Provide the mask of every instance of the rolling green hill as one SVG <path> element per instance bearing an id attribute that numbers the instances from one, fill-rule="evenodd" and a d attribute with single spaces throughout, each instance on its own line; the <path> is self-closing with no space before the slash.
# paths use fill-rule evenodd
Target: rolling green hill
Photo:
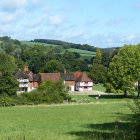
<path id="1" fill-rule="evenodd" d="M 63 49 L 65 50 L 60 54 L 63 54 L 66 50 L 70 52 L 76 52 L 80 54 L 83 59 L 88 59 L 89 60 L 96 55 L 96 52 L 84 50 L 80 49 L 71 48 L 67 49 Z M 22 44 L 26 44 L 31 47 L 35 45 L 43 45 L 47 47 L 51 46 L 52 47 L 57 47 L 61 45 L 50 44 L 46 43 L 34 42 L 26 41 L 22 41 Z"/>

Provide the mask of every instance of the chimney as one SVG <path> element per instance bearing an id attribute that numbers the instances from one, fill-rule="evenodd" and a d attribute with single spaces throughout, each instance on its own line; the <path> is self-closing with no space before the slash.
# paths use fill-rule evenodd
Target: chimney
<path id="1" fill-rule="evenodd" d="M 66 74 L 66 69 L 64 69 L 64 74 Z"/>
<path id="2" fill-rule="evenodd" d="M 28 66 L 25 66 L 24 68 L 24 72 L 28 71 Z"/>

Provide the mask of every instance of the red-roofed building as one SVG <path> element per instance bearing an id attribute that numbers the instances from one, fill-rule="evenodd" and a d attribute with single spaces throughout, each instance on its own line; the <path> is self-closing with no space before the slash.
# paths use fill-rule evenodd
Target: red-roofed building
<path id="1" fill-rule="evenodd" d="M 41 82 L 43 82 L 47 80 L 53 80 L 51 81 L 55 82 L 57 81 L 61 78 L 60 73 L 40 73 Z"/>
<path id="2" fill-rule="evenodd" d="M 75 85 L 75 90 L 80 91 L 91 91 L 93 86 L 93 82 L 85 73 L 79 72 L 75 72 L 74 75 L 76 84 Z"/>
<path id="3" fill-rule="evenodd" d="M 18 92 L 18 93 L 27 92 L 33 91 L 33 90 L 37 88 L 40 80 L 40 75 L 38 74 L 33 74 L 30 70 L 29 72 L 28 66 L 25 66 L 24 68 L 24 72 L 20 70 L 17 71 L 13 74 L 15 78 L 16 78 L 19 83 L 19 88 L 20 88 Z"/>

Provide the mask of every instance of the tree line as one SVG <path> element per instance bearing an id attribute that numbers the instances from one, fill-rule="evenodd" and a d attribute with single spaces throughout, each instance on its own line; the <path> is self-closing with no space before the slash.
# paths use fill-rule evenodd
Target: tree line
<path id="1" fill-rule="evenodd" d="M 59 45 L 66 49 L 72 48 L 84 50 L 96 52 L 96 47 L 86 44 L 82 45 L 80 44 L 70 43 L 58 40 L 43 39 L 35 39 L 30 41 L 33 42 L 46 43 L 50 44 Z"/>

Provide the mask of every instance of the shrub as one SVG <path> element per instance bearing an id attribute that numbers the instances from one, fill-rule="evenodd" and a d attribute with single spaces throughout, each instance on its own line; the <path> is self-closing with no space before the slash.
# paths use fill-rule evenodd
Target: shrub
<path id="1" fill-rule="evenodd" d="M 105 83 L 106 88 L 106 92 L 109 93 L 116 93 L 115 89 L 113 88 L 112 84 L 108 83 Z"/>
<path id="2" fill-rule="evenodd" d="M 10 96 L 6 94 L 2 94 L 1 96 L 0 94 L 0 106 L 14 106 L 19 105 L 30 104 L 30 102 L 25 98 L 21 98 L 17 96 Z"/>
<path id="3" fill-rule="evenodd" d="M 44 103 L 61 103 L 65 100 L 71 101 L 71 97 L 70 96 L 65 93 L 67 93 L 67 89 L 61 80 L 57 82 L 53 82 L 49 80 L 48 80 L 44 82 L 43 82 L 38 89 L 33 91 L 29 93 L 23 93 L 17 96 L 17 95 L 10 96 L 7 94 L 1 94 L 0 97 L 0 106 L 8 106 L 25 105 L 41 104 Z"/>
<path id="4" fill-rule="evenodd" d="M 57 82 L 54 82 L 50 80 L 46 80 L 48 81 L 43 82 L 39 87 L 38 89 L 33 91 L 29 93 L 23 93 L 22 96 L 23 98 L 27 98 L 27 100 L 34 103 L 34 104 L 49 103 L 61 103 L 65 100 L 70 100 L 70 97 L 66 94 L 67 92 L 67 90 L 65 86 L 61 80 Z"/>

